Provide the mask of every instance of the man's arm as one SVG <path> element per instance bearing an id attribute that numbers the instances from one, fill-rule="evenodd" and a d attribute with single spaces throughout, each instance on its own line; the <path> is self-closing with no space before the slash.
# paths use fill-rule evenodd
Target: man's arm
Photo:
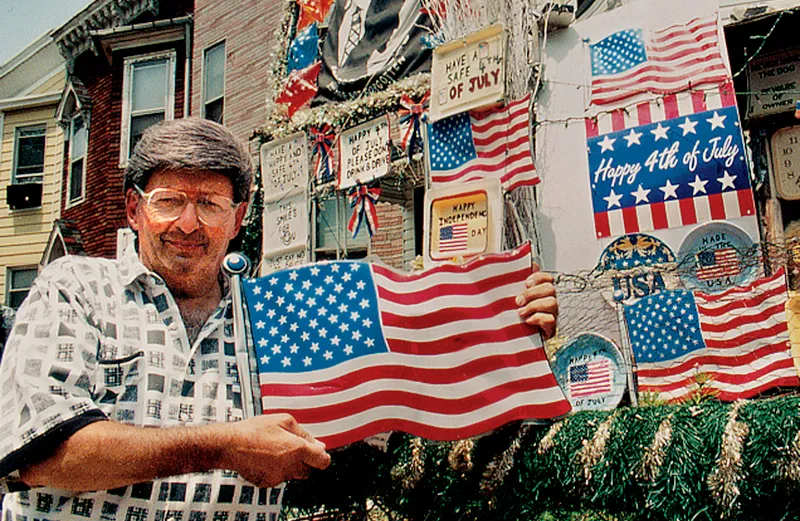
<path id="1" fill-rule="evenodd" d="M 516 302 L 519 314 L 527 324 L 538 328 L 545 340 L 549 339 L 555 334 L 556 330 L 558 311 L 554 278 L 550 273 L 539 271 L 539 267 L 534 264 L 531 275 L 526 279 L 524 291 L 517 297 Z"/>
<path id="2" fill-rule="evenodd" d="M 31 487 L 45 486 L 78 492 L 110 489 L 174 475 L 218 469 L 235 470 L 245 479 L 258 486 L 274 486 L 284 481 L 308 477 L 311 468 L 325 469 L 331 461 L 322 444 L 300 427 L 290 415 L 277 414 L 261 416 L 234 423 L 218 423 L 195 427 L 150 428 L 130 426 L 111 421 L 99 421 L 82 428 L 62 443 L 49 458 L 20 469 L 22 481 Z"/>

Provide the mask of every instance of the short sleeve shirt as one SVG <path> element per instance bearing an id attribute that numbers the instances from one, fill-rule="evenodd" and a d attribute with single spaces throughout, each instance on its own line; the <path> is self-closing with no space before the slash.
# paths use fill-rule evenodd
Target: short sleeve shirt
<path id="1" fill-rule="evenodd" d="M 226 287 L 226 296 L 203 327 L 194 345 L 190 343 L 176 304 L 162 278 L 143 267 L 134 249 L 130 247 L 119 260 L 67 256 L 49 265 L 36 280 L 18 313 L 0 365 L 0 493 L 16 492 L 4 497 L 3 521 L 67 520 L 116 521 L 274 521 L 280 512 L 283 488 L 258 489 L 229 470 L 169 477 L 113 490 L 77 494 L 45 488 L 26 490 L 19 480 L 19 468 L 28 461 L 48 455 L 56 446 L 80 428 L 94 421 L 111 420 L 136 426 L 169 427 L 236 421 L 244 418 L 234 344 L 231 299 Z"/>

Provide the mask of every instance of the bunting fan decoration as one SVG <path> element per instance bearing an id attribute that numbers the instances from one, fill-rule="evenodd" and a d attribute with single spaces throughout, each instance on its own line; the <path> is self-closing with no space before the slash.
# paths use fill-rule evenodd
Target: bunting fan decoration
<path id="1" fill-rule="evenodd" d="M 316 156 L 316 162 L 314 168 L 314 175 L 317 183 L 322 184 L 333 180 L 334 176 L 332 161 L 332 148 L 335 136 L 330 125 L 326 124 L 319 128 L 310 128 L 309 132 L 314 141 L 313 148 L 313 152 Z"/>
<path id="2" fill-rule="evenodd" d="M 288 77 L 283 90 L 275 100 L 277 103 L 288 104 L 288 114 L 290 118 L 301 108 L 311 101 L 317 93 L 318 88 L 317 81 L 322 63 L 318 61 L 312 65 L 300 70 L 293 70 Z"/>
<path id="3" fill-rule="evenodd" d="M 348 223 L 348 230 L 356 237 L 360 229 L 362 222 L 365 222 L 371 238 L 379 226 L 375 204 L 380 196 L 381 191 L 379 187 L 371 187 L 359 184 L 358 186 L 352 188 L 348 193 L 351 208 L 353 208 L 353 212 Z"/>
<path id="4" fill-rule="evenodd" d="M 297 0 L 300 10 L 300 12 L 297 26 L 297 30 L 300 31 L 309 25 L 315 23 L 323 23 L 333 3 L 333 0 Z"/>
<path id="5" fill-rule="evenodd" d="M 400 100 L 400 104 L 403 108 L 399 109 L 398 113 L 402 136 L 400 144 L 402 149 L 406 151 L 410 162 L 414 155 L 422 152 L 424 148 L 421 132 L 422 117 L 428 103 L 430 96 L 430 91 L 418 102 L 414 102 L 412 98 L 408 95 L 403 95 Z"/>

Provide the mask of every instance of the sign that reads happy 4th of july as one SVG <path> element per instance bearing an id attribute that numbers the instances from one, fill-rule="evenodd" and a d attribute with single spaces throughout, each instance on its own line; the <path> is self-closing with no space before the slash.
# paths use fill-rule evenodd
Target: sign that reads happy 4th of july
<path id="1" fill-rule="evenodd" d="M 691 225 L 702 222 L 754 215 L 755 209 L 745 158 L 745 152 L 737 111 L 731 94 L 688 94 L 667 96 L 659 103 L 644 103 L 627 113 L 617 111 L 586 122 L 589 170 L 596 237 L 602 237 Z"/>
<path id="2" fill-rule="evenodd" d="M 389 118 L 385 116 L 343 131 L 340 137 L 338 149 L 340 154 L 339 169 L 339 189 L 346 189 L 354 186 L 359 183 L 363 184 L 388 174 L 390 169 Z"/>
<path id="3" fill-rule="evenodd" d="M 496 24 L 462 39 L 441 46 L 433 51 L 430 120 L 437 121 L 451 115 L 472 109 L 492 105 L 503 100 L 505 93 L 506 36 L 502 25 Z"/>
<path id="4" fill-rule="evenodd" d="M 262 173 L 264 180 L 264 191 L 265 203 L 279 199 L 290 191 L 305 190 L 308 183 L 309 167 L 307 141 L 304 133 L 295 133 L 283 139 L 264 144 L 260 149 L 260 157 Z"/>

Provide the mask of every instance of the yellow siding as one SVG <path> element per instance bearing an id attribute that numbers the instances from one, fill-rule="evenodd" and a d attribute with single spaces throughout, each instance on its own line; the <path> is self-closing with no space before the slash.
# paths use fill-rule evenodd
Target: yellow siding
<path id="1" fill-rule="evenodd" d="M 61 93 L 64 88 L 66 80 L 66 73 L 64 68 L 51 77 L 43 81 L 43 82 L 30 92 L 30 95 L 54 93 Z"/>
<path id="2" fill-rule="evenodd" d="M 0 137 L 0 210 L 0 295 L 5 303 L 7 270 L 11 267 L 27 267 L 36 266 L 40 261 L 54 221 L 60 214 L 61 183 L 63 164 L 64 137 L 62 131 L 53 118 L 56 105 L 32 109 L 24 109 L 6 112 Z M 15 129 L 30 125 L 46 125 L 46 141 L 42 206 L 36 209 L 16 211 L 10 211 L 6 203 L 5 188 L 11 183 L 14 154 Z"/>

